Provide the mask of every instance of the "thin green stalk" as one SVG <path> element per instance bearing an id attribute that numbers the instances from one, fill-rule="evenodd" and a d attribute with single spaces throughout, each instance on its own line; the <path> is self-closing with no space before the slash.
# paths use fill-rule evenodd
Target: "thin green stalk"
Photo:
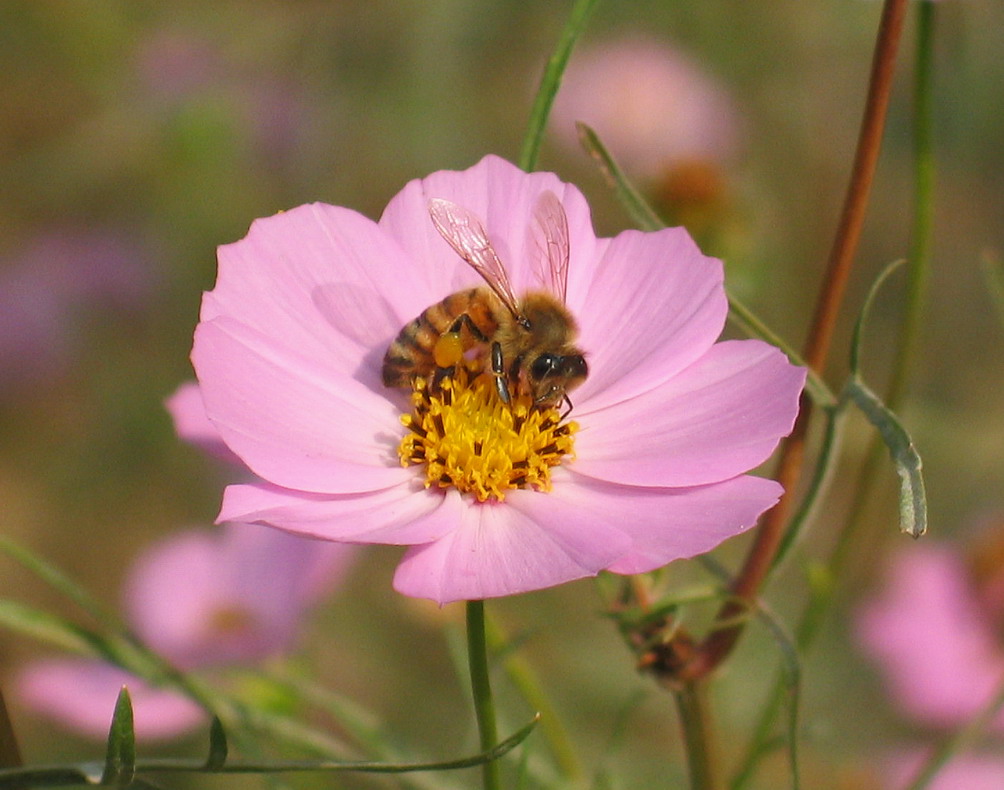
<path id="1" fill-rule="evenodd" d="M 683 683 L 673 689 L 679 715 L 689 770 L 691 790 L 715 790 L 719 787 L 717 772 L 718 763 L 711 740 L 711 730 L 708 716 L 706 694 L 706 685 L 700 681 L 691 681 Z"/>
<path id="2" fill-rule="evenodd" d="M 899 343 L 886 403 L 893 411 L 898 408 L 906 391 L 908 378 L 914 363 L 922 322 L 931 262 L 933 220 L 935 164 L 933 146 L 933 48 L 936 12 L 936 3 L 925 1 L 917 4 L 917 40 L 914 97 L 915 102 L 913 130 L 914 142 L 914 172 L 913 227 L 907 274 L 907 286 L 905 314 L 899 337 Z"/>
<path id="3" fill-rule="evenodd" d="M 484 601 L 467 601 L 466 612 L 468 657 L 473 698 L 482 750 L 487 751 L 493 748 L 497 742 L 497 728 L 494 702 L 491 689 L 489 672 L 484 607 Z M 482 764 L 482 777 L 484 790 L 501 790 L 501 779 L 499 762 L 493 760 Z"/>
<path id="4" fill-rule="evenodd" d="M 583 770 L 575 751 L 574 745 L 559 716 L 541 686 L 532 667 L 522 656 L 514 654 L 506 658 L 504 662 L 505 670 L 511 681 L 531 707 L 541 715 L 541 731 L 555 759 L 561 773 L 566 779 L 575 780 L 582 778 Z M 501 628 L 492 618 L 487 617 L 487 636 L 489 644 L 496 653 L 506 644 L 506 638 Z"/>
<path id="5" fill-rule="evenodd" d="M 817 458 L 812 480 L 786 530 L 774 559 L 773 571 L 783 562 L 801 534 L 803 528 L 809 521 L 834 471 L 834 463 L 840 444 L 840 429 L 842 425 L 841 412 L 836 408 L 826 409 L 826 425 L 822 444 Z"/>
<path id="6" fill-rule="evenodd" d="M 569 18 L 556 47 L 549 60 L 540 84 L 531 112 L 518 163 L 523 170 L 530 171 L 536 167 L 546 123 L 568 61 L 575 44 L 585 28 L 586 21 L 599 0 L 576 0 L 574 4 Z"/>

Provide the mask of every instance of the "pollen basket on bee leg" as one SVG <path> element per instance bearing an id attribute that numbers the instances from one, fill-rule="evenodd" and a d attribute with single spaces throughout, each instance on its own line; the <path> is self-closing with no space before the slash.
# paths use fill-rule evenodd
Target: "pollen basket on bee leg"
<path id="1" fill-rule="evenodd" d="M 433 348 L 433 359 L 438 368 L 450 368 L 461 362 L 465 351 L 462 337 L 459 332 L 448 332 L 440 336 Z"/>
<path id="2" fill-rule="evenodd" d="M 573 456 L 573 437 L 578 428 L 575 422 L 563 422 L 556 408 L 535 406 L 529 396 L 517 395 L 508 406 L 498 396 L 493 374 L 477 362 L 464 361 L 457 364 L 451 376 L 445 377 L 434 387 L 427 378 L 416 377 L 411 400 L 413 411 L 402 416 L 402 423 L 409 430 L 398 447 L 402 466 L 424 465 L 425 487 L 455 488 L 480 502 L 504 500 L 507 491 L 529 487 L 543 492 L 551 488 L 550 469 Z"/>

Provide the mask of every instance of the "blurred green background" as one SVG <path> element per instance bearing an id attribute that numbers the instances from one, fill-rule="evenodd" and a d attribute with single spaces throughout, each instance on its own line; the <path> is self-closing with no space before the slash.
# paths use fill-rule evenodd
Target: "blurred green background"
<path id="1" fill-rule="evenodd" d="M 488 152 L 516 159 L 537 80 L 571 8 L 567 1 L 351 0 L 340 2 L 41 2 L 0 3 L 0 499 L 0 529 L 66 569 L 104 600 L 114 604 L 129 559 L 154 537 L 214 518 L 226 472 L 175 437 L 162 400 L 192 375 L 188 355 L 202 291 L 214 285 L 216 245 L 240 239 L 254 218 L 315 200 L 349 206 L 373 217 L 406 181 L 436 170 L 468 167 Z M 705 249 L 726 258 L 734 286 L 764 319 L 797 346 L 802 344 L 848 176 L 881 4 L 867 0 L 638 2 L 607 1 L 591 19 L 582 48 L 622 33 L 644 32 L 675 46 L 723 84 L 741 117 L 739 150 L 723 168 L 729 204 Z M 934 534 L 949 538 L 983 515 L 1004 509 L 1004 327 L 979 266 L 1004 248 L 1003 5 L 995 0 L 939 3 L 935 69 L 937 183 L 934 263 L 927 316 L 905 418 L 925 459 Z M 367 551 L 343 591 L 317 614 L 303 653 L 325 682 L 373 707 L 405 743 L 430 756 L 472 750 L 466 691 L 454 676 L 441 624 L 459 615 L 401 599 L 389 587 L 396 549 Z M 509 630 L 529 632 L 524 650 L 554 695 L 592 772 L 637 694 L 609 762 L 622 787 L 674 786 L 666 777 L 683 776 L 676 721 L 669 698 L 634 670 L 589 581 L 491 604 Z M 908 726 L 879 703 L 878 684 L 848 636 L 853 597 L 847 595 L 805 665 L 806 786 L 859 787 L 875 747 L 895 740 Z M 880 169 L 829 377 L 836 385 L 846 370 L 848 331 L 871 281 L 887 263 L 906 254 L 910 228 L 912 17 L 904 41 Z M 734 759 L 771 676 L 777 653 L 768 636 L 753 630 L 714 689 L 726 759 Z M 808 558 L 823 556 L 843 513 L 870 433 L 853 421 L 829 502 L 767 597 L 786 619 L 799 611 L 806 595 L 802 569 Z M 540 164 L 585 190 L 599 231 L 610 235 L 630 224 L 586 155 L 547 139 Z M 865 376 L 878 388 L 886 381 L 902 305 L 902 274 L 880 295 L 866 346 Z M 870 579 L 895 535 L 895 474 L 884 467 L 868 522 L 878 538 L 855 561 L 855 579 Z M 97 748 L 52 731 L 14 705 L 25 757 L 36 762 L 97 755 Z M 0 560 L 0 593 L 68 614 L 64 601 L 7 560 Z M 0 680 L 46 648 L 5 631 L 0 636 Z M 506 726 L 524 722 L 530 710 L 502 685 Z M 781 761 L 770 762 L 762 786 L 771 787 L 784 774 Z M 739 540 L 718 554 L 734 565 L 745 544 Z M 160 749 L 175 753 L 200 748 L 195 740 Z M 365 779 L 345 779 L 341 787 L 385 786 Z"/>

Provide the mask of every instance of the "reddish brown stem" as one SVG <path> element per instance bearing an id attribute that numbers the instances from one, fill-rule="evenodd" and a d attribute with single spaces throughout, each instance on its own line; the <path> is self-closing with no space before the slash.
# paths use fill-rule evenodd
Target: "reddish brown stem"
<path id="1" fill-rule="evenodd" d="M 820 375 L 824 372 L 834 332 L 860 237 L 879 153 L 893 80 L 897 52 L 906 14 L 907 0 L 885 0 L 872 65 L 868 95 L 849 186 L 804 353 L 807 364 Z M 803 396 L 800 412 L 793 431 L 781 450 L 777 478 L 786 490 L 778 505 L 765 516 L 742 568 L 733 585 L 734 598 L 724 605 L 718 615 L 718 622 L 729 624 L 711 632 L 696 652 L 695 660 L 684 670 L 687 678 L 698 678 L 707 674 L 726 658 L 741 635 L 743 624 L 738 617 L 747 611 L 766 577 L 782 539 L 802 470 L 806 433 L 812 410 L 812 401 Z"/>

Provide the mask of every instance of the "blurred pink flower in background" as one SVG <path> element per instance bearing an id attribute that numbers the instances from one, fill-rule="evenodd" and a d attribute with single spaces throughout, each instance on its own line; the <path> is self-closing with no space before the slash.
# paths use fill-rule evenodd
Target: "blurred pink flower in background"
<path id="1" fill-rule="evenodd" d="M 954 730 L 966 724 L 987 705 L 1004 680 L 1004 643 L 999 626 L 1004 618 L 1004 598 L 1000 595 L 1004 569 L 1000 529 L 986 528 L 964 553 L 958 546 L 926 540 L 895 551 L 889 559 L 881 591 L 862 606 L 856 622 L 858 638 L 865 652 L 874 659 L 891 695 L 903 713 L 915 723 L 943 730 Z M 988 754 L 962 754 L 940 770 L 930 786 L 933 790 L 980 790 L 1004 787 L 1004 756 Z M 882 760 L 889 788 L 904 787 L 911 781 L 925 760 L 922 748 L 896 751 Z M 995 735 L 1004 735 L 1004 713 L 990 725 Z"/>
<path id="2" fill-rule="evenodd" d="M 306 609 L 340 582 L 354 553 L 348 548 L 332 544 L 324 545 L 254 525 L 227 525 L 215 530 L 192 529 L 175 533 L 148 548 L 134 563 L 125 582 L 124 604 L 129 624 L 140 637 L 172 665 L 183 670 L 253 664 L 292 649 Z M 132 693 L 137 736 L 163 739 L 181 734 L 205 720 L 200 708 L 179 693 L 153 687 L 121 670 L 93 659 L 47 659 L 28 666 L 15 682 L 19 698 L 27 706 L 86 736 L 106 737 L 115 698 L 124 684 Z"/>
<path id="3" fill-rule="evenodd" d="M 107 738 L 117 695 L 123 686 L 128 688 L 134 711 L 134 730 L 138 740 L 151 741 L 175 738 L 195 729 L 207 721 L 206 714 L 199 705 L 177 692 L 153 687 L 139 678 L 117 667 L 100 661 L 77 658 L 53 658 L 38 660 L 24 667 L 15 678 L 14 691 L 21 703 L 38 714 L 56 722 L 76 734 L 95 739 Z"/>
<path id="4" fill-rule="evenodd" d="M 592 127 L 625 170 L 648 181 L 661 178 L 664 172 L 682 163 L 699 162 L 722 163 L 733 155 L 738 147 L 739 125 L 736 111 L 726 90 L 708 73 L 667 42 L 644 34 L 630 34 L 580 47 L 572 57 L 555 100 L 550 126 L 557 140 L 570 150 L 580 150 L 575 124 L 578 120 Z"/>
<path id="5" fill-rule="evenodd" d="M 395 575 L 396 590 L 441 602 L 499 596 L 539 589 L 608 570 L 635 574 L 704 552 L 752 525 L 780 496 L 777 483 L 744 474 L 764 461 L 792 426 L 805 374 L 774 348 L 754 340 L 716 343 L 727 314 L 721 262 L 702 255 L 682 228 L 596 239 L 586 202 L 578 190 L 549 173 L 527 173 L 491 155 L 465 172 L 442 171 L 408 184 L 389 204 L 378 224 L 345 208 L 313 204 L 256 221 L 244 240 L 220 248 L 218 284 L 204 299 L 192 355 L 208 417 L 227 444 L 263 482 L 228 487 L 220 519 L 258 522 L 335 541 L 410 545 Z M 548 494 L 526 488 L 507 492 L 504 501 L 479 502 L 453 488 L 423 487 L 421 469 L 401 465 L 396 449 L 405 432 L 400 419 L 409 399 L 381 383 L 381 359 L 402 326 L 455 290 L 483 283 L 438 234 L 429 216 L 429 198 L 448 198 L 481 218 L 518 294 L 539 286 L 528 257 L 531 210 L 545 189 L 556 193 L 567 214 L 571 242 L 566 304 L 581 321 L 580 343 L 588 357 L 591 375 L 575 393 L 576 459 L 553 468 Z"/>
<path id="6" fill-rule="evenodd" d="M 921 723 L 942 727 L 960 727 L 982 708 L 1004 678 L 1004 649 L 995 626 L 994 615 L 984 604 L 961 552 L 947 544 L 922 542 L 893 553 L 882 592 L 862 608 L 858 623 L 859 638 L 866 652 L 875 659 L 894 699 L 907 715 Z M 1004 734 L 1004 716 L 993 727 Z"/>
<path id="7" fill-rule="evenodd" d="M 929 790 L 999 790 L 1004 787 L 1004 758 L 987 756 L 963 755 L 953 759 L 950 763 L 942 767 L 930 783 L 924 786 Z M 911 754 L 901 754 L 885 760 L 885 787 L 898 788 L 907 787 L 921 766 L 924 756 L 921 752 Z"/>

